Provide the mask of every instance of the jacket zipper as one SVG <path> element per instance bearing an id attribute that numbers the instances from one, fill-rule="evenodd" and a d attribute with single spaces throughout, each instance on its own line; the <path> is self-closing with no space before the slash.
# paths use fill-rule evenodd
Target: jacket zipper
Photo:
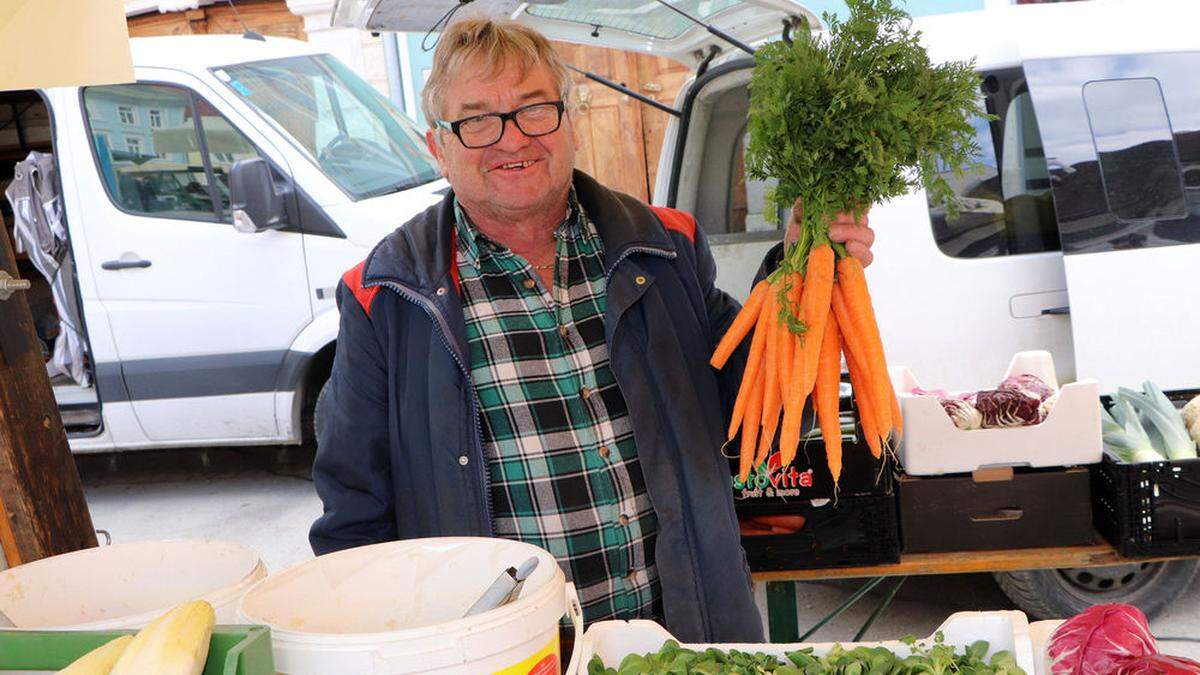
<path id="1" fill-rule="evenodd" d="M 477 473 L 484 490 L 484 496 L 489 534 L 492 528 L 494 508 L 490 482 L 483 459 L 482 440 L 482 427 L 478 403 L 468 368 L 459 357 L 449 341 L 449 330 L 444 318 L 434 305 L 413 289 L 393 281 L 381 281 L 364 284 L 364 288 L 381 285 L 389 288 L 406 300 L 422 308 L 438 327 L 437 332 L 442 343 L 458 366 L 471 387 L 471 399 L 472 417 L 475 424 L 475 448 L 479 459 Z M 606 275 L 606 290 L 610 283 L 612 275 L 622 261 L 636 253 L 650 254 L 674 260 L 677 254 L 660 248 L 639 246 L 631 246 L 625 249 L 609 269 Z"/>
<path id="2" fill-rule="evenodd" d="M 443 344 L 464 375 L 471 390 L 471 407 L 476 433 L 474 439 L 477 452 L 477 473 L 483 486 L 488 528 L 488 533 L 492 535 L 494 507 L 490 481 L 486 470 L 482 447 L 482 427 L 478 403 L 469 370 L 457 354 L 449 340 L 449 329 L 442 315 L 433 304 L 414 290 L 393 281 L 381 281 L 363 285 L 367 287 L 382 285 L 388 287 L 403 298 L 422 308 L 434 322 L 438 328 L 437 332 Z"/>
<path id="3" fill-rule="evenodd" d="M 630 246 L 622 251 L 621 255 L 617 259 L 610 267 L 606 275 L 606 294 L 612 276 L 619 264 L 631 255 L 637 253 L 650 254 L 669 259 L 673 259 L 677 257 L 677 253 L 656 247 Z"/>

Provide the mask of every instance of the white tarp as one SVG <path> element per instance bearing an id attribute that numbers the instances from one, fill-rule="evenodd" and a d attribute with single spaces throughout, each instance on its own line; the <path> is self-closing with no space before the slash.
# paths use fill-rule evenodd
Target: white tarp
<path id="1" fill-rule="evenodd" d="M 63 219 L 63 202 L 59 191 L 55 164 L 53 155 L 32 151 L 25 160 L 15 165 L 13 179 L 5 192 L 13 210 L 15 221 L 15 251 L 27 253 L 32 263 L 47 280 L 51 286 L 61 328 L 56 339 L 52 357 L 46 364 L 50 378 L 60 373 L 72 378 L 80 386 L 89 386 L 90 380 L 85 361 L 85 348 L 81 330 L 79 304 L 75 291 L 73 261 L 69 253 L 68 236 Z"/>

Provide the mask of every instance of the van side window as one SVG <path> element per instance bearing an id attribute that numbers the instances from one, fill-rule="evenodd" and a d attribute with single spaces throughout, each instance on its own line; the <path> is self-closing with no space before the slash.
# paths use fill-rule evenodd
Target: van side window
<path id="1" fill-rule="evenodd" d="M 1024 66 L 1034 86 L 1034 97 L 1039 110 L 1055 111 L 1041 120 L 1049 155 L 1056 207 L 1064 253 L 1072 254 L 1200 244 L 1200 107 L 1195 104 L 1200 85 L 1200 53 L 1193 52 L 1147 53 L 1032 60 Z"/>
<path id="2" fill-rule="evenodd" d="M 220 204 L 220 214 L 224 222 L 232 222 L 230 207 L 229 176 L 233 165 L 240 160 L 260 156 L 255 147 L 222 115 L 206 101 L 198 97 L 196 107 L 203 131 L 208 161 L 212 169 L 216 191 Z"/>
<path id="3" fill-rule="evenodd" d="M 950 219 L 943 207 L 930 205 L 931 224 L 937 245 L 945 255 L 961 258 L 982 258 L 1060 250 L 1048 165 L 1031 99 L 1020 68 L 987 75 L 984 81 L 986 108 L 999 119 L 976 118 L 973 122 L 980 151 L 976 159 L 983 167 L 960 178 L 954 176 L 949 167 L 942 168 L 962 203 L 959 215 Z"/>
<path id="4" fill-rule="evenodd" d="M 1120 221 L 1133 221 L 1183 218 L 1188 215 L 1179 158 L 1160 84 L 1155 78 L 1132 78 L 1087 82 L 1083 88 L 1083 95 L 1109 209 Z"/>
<path id="5" fill-rule="evenodd" d="M 100 175 L 113 202 L 121 209 L 131 214 L 192 220 L 229 222 L 228 171 L 235 161 L 258 154 L 248 140 L 206 102 L 187 89 L 173 85 L 144 83 L 87 87 L 82 91 L 89 131 Z"/>

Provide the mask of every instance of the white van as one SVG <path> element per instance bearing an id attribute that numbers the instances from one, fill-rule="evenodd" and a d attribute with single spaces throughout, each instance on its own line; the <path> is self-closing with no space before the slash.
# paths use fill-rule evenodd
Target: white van
<path id="1" fill-rule="evenodd" d="M 1100 379 L 1103 392 L 1151 379 L 1176 396 L 1190 395 L 1200 389 L 1200 296 L 1193 285 L 1200 276 L 1200 44 L 1196 36 L 1200 6 L 1186 0 L 1134 2 L 1096 1 L 1018 6 L 932 17 L 916 21 L 934 60 L 975 59 L 984 106 L 999 119 L 975 121 L 985 171 L 956 183 L 967 209 L 951 221 L 919 191 L 873 207 L 869 216 L 877 236 L 869 279 L 891 364 L 906 364 L 934 387 L 951 389 L 994 385 L 1015 351 L 1050 349 L 1064 382 L 1083 376 Z M 783 37 L 810 11 L 789 0 L 738 0 L 676 3 L 510 2 L 491 2 L 555 39 L 668 56 L 697 70 L 679 94 L 665 135 L 653 202 L 693 212 L 711 237 L 721 287 L 744 296 L 766 249 L 782 236 L 763 216 L 763 189 L 742 172 L 753 58 L 716 33 L 750 44 Z M 1134 601 L 1147 610 L 1159 609 L 1181 592 L 1198 568 L 1195 560 L 1072 570 L 1023 571 L 996 575 L 1016 603 L 1041 617 L 1068 616 L 1093 602 Z M 427 31 L 454 3 L 405 0 L 339 0 L 334 23 L 373 30 Z M 707 27 L 680 15 L 683 7 Z"/>
<path id="2" fill-rule="evenodd" d="M 75 274 L 67 283 L 78 299 L 79 327 L 56 315 L 44 280 L 19 259 L 20 274 L 37 285 L 26 294 L 48 349 L 55 332 L 78 329 L 83 342 L 87 369 L 78 381 L 55 377 L 55 390 L 75 453 L 157 447 L 300 442 L 310 436 L 311 408 L 329 370 L 338 327 L 333 291 L 342 273 L 362 259 L 387 232 L 439 199 L 447 188 L 417 131 L 389 102 L 337 60 L 298 41 L 227 36 L 179 36 L 130 40 L 136 83 L 0 93 L 0 168 L 0 193 L 29 149 L 49 153 L 56 163 L 60 203 Z M 11 233 L 13 211 L 1 197 L 0 215 Z"/>

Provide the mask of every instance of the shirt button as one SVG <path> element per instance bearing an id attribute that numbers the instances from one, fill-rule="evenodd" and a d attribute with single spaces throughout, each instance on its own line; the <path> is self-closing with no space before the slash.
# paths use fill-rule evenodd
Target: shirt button
<path id="1" fill-rule="evenodd" d="M 579 392 L 581 397 L 585 400 L 587 400 L 592 396 L 593 390 L 587 387 L 582 387 Z"/>
<path id="2" fill-rule="evenodd" d="M 445 295 L 446 291 L 446 287 L 440 287 L 436 289 L 436 295 L 441 296 Z"/>
<path id="3" fill-rule="evenodd" d="M 531 279 L 526 279 L 523 283 L 524 288 L 532 290 L 536 285 L 535 280 Z"/>
<path id="4" fill-rule="evenodd" d="M 629 525 L 630 519 L 625 514 L 621 514 L 618 519 L 618 523 L 623 526 Z"/>
<path id="5" fill-rule="evenodd" d="M 631 583 L 635 581 L 637 576 L 638 571 L 635 569 L 631 569 L 626 576 L 626 579 Z"/>
<path id="6" fill-rule="evenodd" d="M 461 466 L 465 466 L 468 465 L 469 461 L 468 457 L 465 455 L 463 455 L 458 458 L 458 461 Z"/>
<path id="7" fill-rule="evenodd" d="M 568 325 L 560 325 L 559 330 L 560 336 L 564 339 L 569 338 L 570 331 Z"/>
<path id="8" fill-rule="evenodd" d="M 638 285 L 644 285 L 646 282 L 646 277 L 641 275 L 638 275 L 635 279 L 635 283 Z"/>
<path id="9" fill-rule="evenodd" d="M 610 451 L 608 445 L 601 445 L 598 450 L 599 454 L 602 458 L 608 458 Z"/>

